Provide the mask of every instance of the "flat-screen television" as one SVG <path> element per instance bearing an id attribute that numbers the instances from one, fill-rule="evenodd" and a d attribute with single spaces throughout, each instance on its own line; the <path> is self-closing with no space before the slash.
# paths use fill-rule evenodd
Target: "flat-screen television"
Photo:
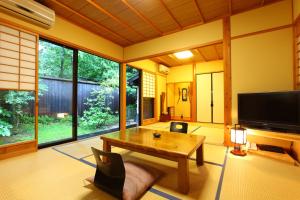
<path id="1" fill-rule="evenodd" d="M 287 92 L 281 92 L 259 93 L 248 93 L 238 94 L 238 120 L 239 124 L 249 127 L 263 129 L 275 130 L 279 131 L 300 133 L 300 91 L 289 91 Z"/>

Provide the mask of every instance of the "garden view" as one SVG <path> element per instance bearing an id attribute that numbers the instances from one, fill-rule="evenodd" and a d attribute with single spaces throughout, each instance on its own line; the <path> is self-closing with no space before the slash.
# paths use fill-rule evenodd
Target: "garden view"
<path id="1" fill-rule="evenodd" d="M 73 114 L 73 104 L 75 100 L 73 97 L 73 90 L 74 84 L 77 84 L 77 116 L 77 130 L 78 136 L 103 133 L 109 130 L 118 130 L 119 126 L 119 63 L 81 51 L 75 51 L 71 49 L 42 40 L 39 43 L 39 101 L 38 136 L 39 144 L 53 142 L 72 138 Z M 34 92 L 22 91 L 2 91 L 0 94 L 0 145 L 30 140 L 34 139 Z M 128 123 L 136 123 L 137 107 L 137 90 L 136 86 L 128 85 L 127 90 L 127 95 L 130 101 L 127 108 L 129 115 L 127 113 Z M 127 78 L 129 79 L 135 76 L 138 72 L 137 70 L 128 68 L 127 71 Z M 74 80 L 74 65 L 77 70 L 77 80 Z M 77 66 L 74 62 L 74 56 L 78 56 Z"/>

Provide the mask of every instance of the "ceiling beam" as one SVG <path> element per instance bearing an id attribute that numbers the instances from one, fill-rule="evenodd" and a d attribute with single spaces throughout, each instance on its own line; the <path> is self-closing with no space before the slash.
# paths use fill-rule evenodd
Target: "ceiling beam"
<path id="1" fill-rule="evenodd" d="M 152 59 L 156 61 L 154 62 L 159 62 L 157 63 L 165 65 L 169 67 L 173 65 L 169 65 L 171 64 L 167 62 L 160 57 L 156 57 Z"/>
<path id="2" fill-rule="evenodd" d="M 213 45 L 215 51 L 217 56 L 217 59 L 220 60 L 221 59 L 218 53 L 217 46 L 218 45 Z"/>
<path id="3" fill-rule="evenodd" d="M 228 4 L 229 16 L 233 15 L 232 14 L 232 0 L 228 0 Z"/>
<path id="4" fill-rule="evenodd" d="M 203 54 L 200 49 L 196 49 L 196 50 L 203 59 L 206 63 L 208 60 L 207 59 Z"/>
<path id="5" fill-rule="evenodd" d="M 68 6 L 56 0 L 51 0 L 49 1 L 53 2 L 61 7 L 62 7 L 67 10 L 78 16 L 87 21 L 93 24 L 98 27 L 98 28 L 103 29 L 116 37 L 118 37 L 118 38 L 123 40 L 130 44 L 134 43 L 132 42 L 134 41 L 131 41 L 118 34 L 104 26 L 85 16 L 78 12 L 74 10 Z"/>
<path id="6" fill-rule="evenodd" d="M 182 30 L 183 27 L 182 26 L 176 18 L 171 11 L 167 6 L 164 1 L 165 0 L 160 0 L 160 1 L 162 5 L 174 21 L 180 30 Z"/>
<path id="7" fill-rule="evenodd" d="M 163 35 L 163 32 L 151 21 L 147 18 L 139 11 L 131 5 L 129 4 L 127 0 L 120 0 L 133 12 L 141 19 L 149 25 L 154 29 L 161 35 Z"/>
<path id="8" fill-rule="evenodd" d="M 87 2 L 96 8 L 96 9 L 105 14 L 120 24 L 124 27 L 125 27 L 145 39 L 147 37 L 144 34 L 140 33 L 137 31 L 127 23 L 128 22 L 123 21 L 105 9 L 100 5 L 95 2 L 95 0 L 87 0 Z"/>
<path id="9" fill-rule="evenodd" d="M 198 0 L 193 0 L 194 4 L 195 4 L 197 9 L 200 16 L 201 21 L 204 23 L 205 23 L 205 20 L 203 14 L 197 1 Z"/>

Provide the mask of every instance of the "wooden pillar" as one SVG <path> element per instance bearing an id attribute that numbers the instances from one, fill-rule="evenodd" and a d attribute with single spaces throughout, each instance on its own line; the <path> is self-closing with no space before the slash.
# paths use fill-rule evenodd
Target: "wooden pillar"
<path id="1" fill-rule="evenodd" d="M 196 104 L 197 100 L 196 87 L 196 63 L 193 63 L 193 75 L 192 90 L 192 94 L 191 111 L 191 120 L 192 122 L 196 122 L 197 121 L 196 116 L 197 111 L 196 108 L 197 110 Z"/>
<path id="2" fill-rule="evenodd" d="M 228 16 L 223 18 L 223 50 L 224 70 L 224 131 L 224 145 L 230 145 L 230 132 L 228 128 L 227 127 L 232 124 L 232 118 L 231 114 L 232 106 L 232 94 L 231 65 L 231 35 L 230 20 L 230 16 Z"/>
<path id="3" fill-rule="evenodd" d="M 120 131 L 125 131 L 126 129 L 126 63 L 122 63 L 120 69 Z"/>

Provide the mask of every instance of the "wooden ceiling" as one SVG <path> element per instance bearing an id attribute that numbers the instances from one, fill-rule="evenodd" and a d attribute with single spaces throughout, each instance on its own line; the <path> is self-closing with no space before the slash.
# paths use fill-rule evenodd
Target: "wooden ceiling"
<path id="1" fill-rule="evenodd" d="M 231 15 L 270 4 L 281 0 L 36 0 L 53 9 L 60 16 L 94 33 L 122 46 L 126 46 L 158 37 L 212 21 L 223 17 L 227 15 Z"/>
<path id="2" fill-rule="evenodd" d="M 179 59 L 174 56 L 174 54 L 170 54 L 151 58 L 151 60 L 157 63 L 165 65 L 169 67 L 171 67 L 189 64 L 193 63 L 204 62 L 219 60 L 223 59 L 223 43 L 218 43 L 220 44 L 216 44 L 193 49 L 190 51 L 193 53 L 193 57 L 186 59 Z"/>

